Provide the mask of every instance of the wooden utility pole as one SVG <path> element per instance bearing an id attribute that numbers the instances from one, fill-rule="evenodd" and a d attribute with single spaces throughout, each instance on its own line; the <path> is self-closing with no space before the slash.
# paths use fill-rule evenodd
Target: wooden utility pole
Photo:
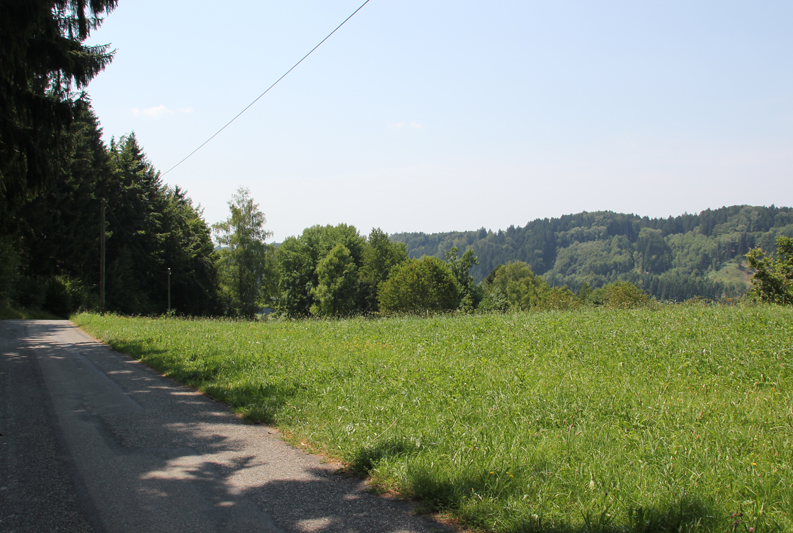
<path id="1" fill-rule="evenodd" d="M 105 220 L 106 198 L 101 198 L 101 211 L 100 234 L 100 282 L 99 286 L 100 290 L 100 301 L 99 305 L 101 314 L 104 314 L 105 300 L 105 232 L 106 234 Z"/>
<path id="2" fill-rule="evenodd" d="M 168 311 L 170 314 L 171 308 L 171 269 L 169 268 L 167 269 L 168 275 L 168 286 L 167 297 Z"/>

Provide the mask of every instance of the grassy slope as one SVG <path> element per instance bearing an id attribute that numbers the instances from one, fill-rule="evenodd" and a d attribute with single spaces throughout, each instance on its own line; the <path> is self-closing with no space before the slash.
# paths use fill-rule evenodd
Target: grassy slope
<path id="1" fill-rule="evenodd" d="M 793 527 L 793 310 L 773 307 L 721 308 L 679 306 L 649 310 L 612 312 L 602 311 L 485 316 L 254 323 L 164 319 L 135 319 L 79 314 L 74 320 L 89 332 L 174 377 L 228 403 L 250 418 L 277 424 L 292 435 L 370 475 L 380 487 L 424 500 L 430 509 L 450 512 L 473 526 L 499 531 L 672 530 L 739 531 Z"/>
<path id="2" fill-rule="evenodd" d="M 735 283 L 744 285 L 748 291 L 752 287 L 751 280 L 754 271 L 749 268 L 746 259 L 728 261 L 720 270 L 709 273 L 708 277 L 714 281 L 725 283 Z"/>

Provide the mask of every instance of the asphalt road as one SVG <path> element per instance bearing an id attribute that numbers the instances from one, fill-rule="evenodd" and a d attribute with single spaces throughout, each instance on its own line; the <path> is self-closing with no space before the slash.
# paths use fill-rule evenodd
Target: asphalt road
<path id="1" fill-rule="evenodd" d="M 7 532 L 328 532 L 381 532 L 385 533 L 449 531 L 429 518 L 413 515 L 410 504 L 375 496 L 358 480 L 335 474 L 333 467 L 283 442 L 271 427 L 244 424 L 224 406 L 179 385 L 134 360 L 113 351 L 65 321 L 0 321 L 0 531 Z"/>

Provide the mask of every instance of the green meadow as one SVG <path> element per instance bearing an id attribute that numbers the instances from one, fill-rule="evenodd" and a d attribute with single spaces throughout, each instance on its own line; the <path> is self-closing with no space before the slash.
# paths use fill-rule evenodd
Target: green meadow
<path id="1" fill-rule="evenodd" d="M 447 516 L 470 528 L 499 532 L 670 531 L 793 531 L 793 309 L 783 307 L 679 305 L 626 311 L 591 310 L 500 315 L 463 315 L 370 319 L 243 322 L 165 318 L 129 318 L 81 314 L 72 318 L 84 330 L 176 379 L 228 404 L 248 419 L 276 425 L 294 440 L 347 464 L 351 470 L 369 477 L 376 488 L 419 500 L 424 510 Z"/>

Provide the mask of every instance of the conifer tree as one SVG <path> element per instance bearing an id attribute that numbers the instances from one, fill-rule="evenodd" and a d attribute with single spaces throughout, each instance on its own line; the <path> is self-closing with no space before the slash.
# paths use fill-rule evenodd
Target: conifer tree
<path id="1" fill-rule="evenodd" d="M 92 30 L 99 26 L 103 16 L 116 8 L 117 0 L 0 0 L 0 203 L 21 197 L 45 183 L 48 178 L 56 174 L 68 151 L 69 127 L 83 95 L 72 91 L 82 89 L 110 63 L 113 54 L 107 46 L 87 46 L 83 44 Z"/>

